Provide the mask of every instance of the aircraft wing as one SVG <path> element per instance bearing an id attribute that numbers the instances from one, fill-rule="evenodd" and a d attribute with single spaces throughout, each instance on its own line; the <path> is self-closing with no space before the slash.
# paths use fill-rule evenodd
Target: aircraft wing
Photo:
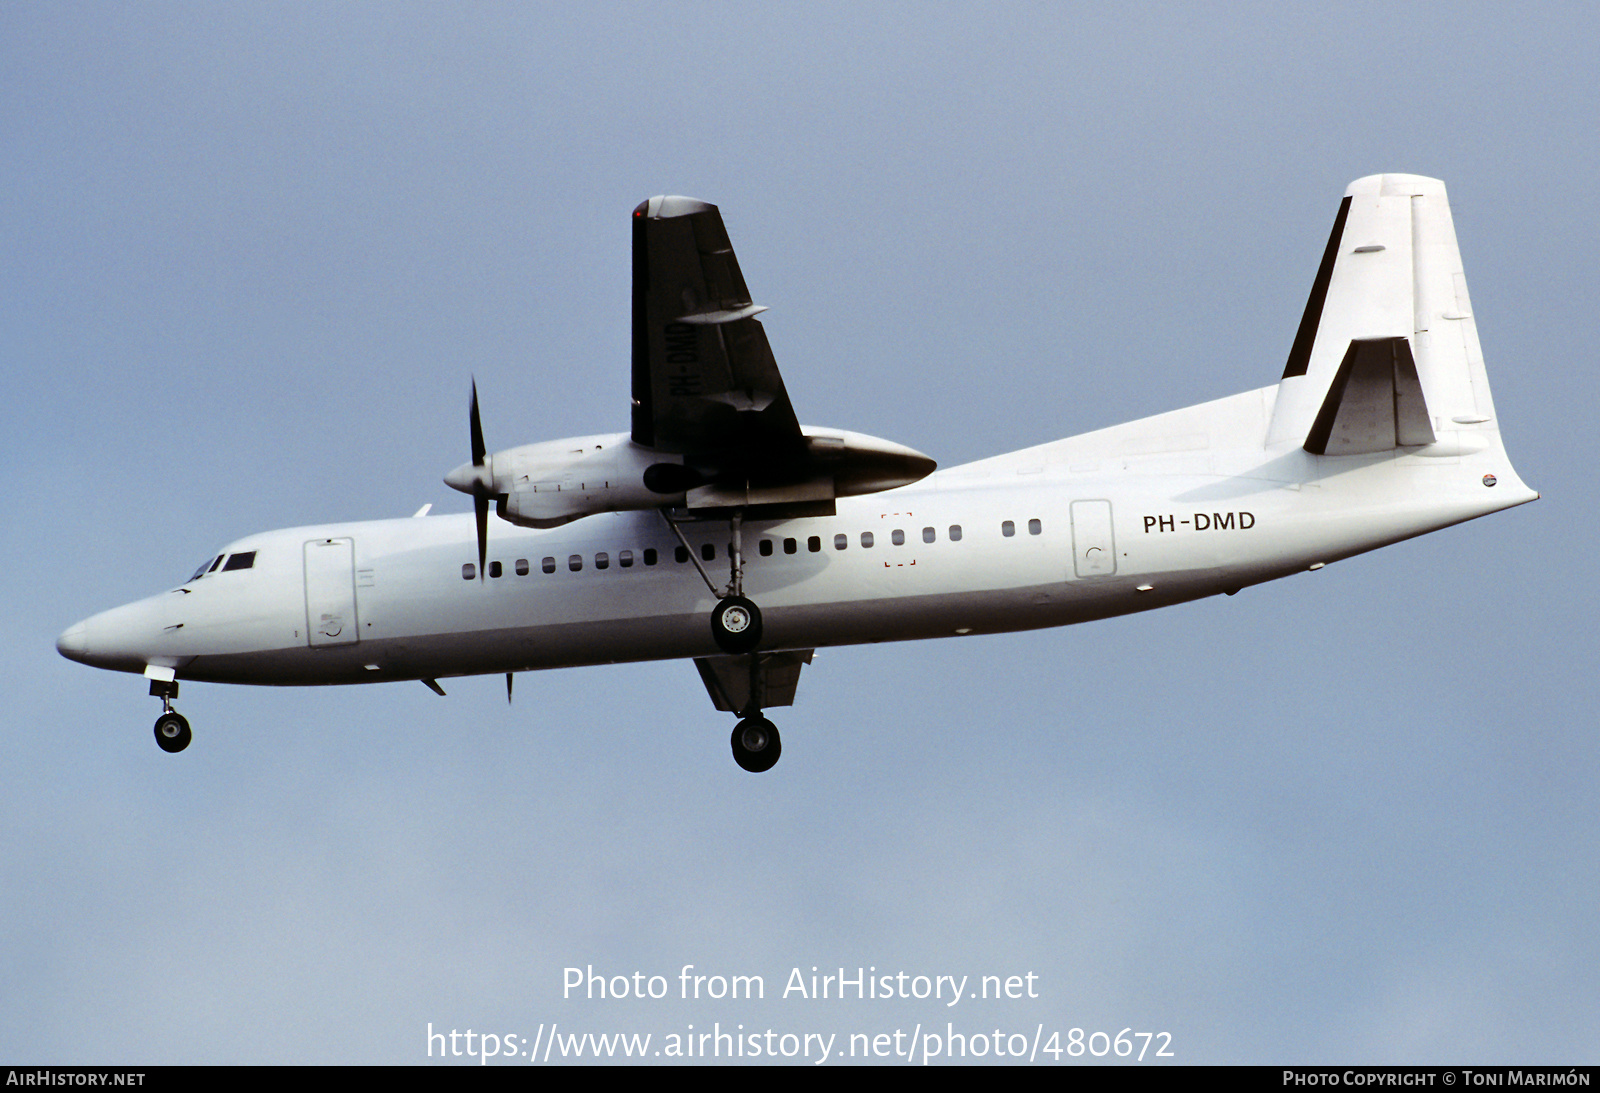
<path id="1" fill-rule="evenodd" d="M 805 441 L 762 327 L 754 317 L 765 309 L 753 304 L 717 207 L 691 198 L 667 196 L 648 199 L 634 210 L 632 438 L 637 444 L 666 453 L 707 457 L 724 469 L 737 462 L 770 469 L 803 457 Z"/>
<path id="2" fill-rule="evenodd" d="M 802 667 L 812 661 L 814 649 L 745 655 L 695 658 L 695 664 L 715 706 L 720 711 L 742 714 L 751 707 L 752 691 L 756 700 L 754 709 L 792 705 Z"/>

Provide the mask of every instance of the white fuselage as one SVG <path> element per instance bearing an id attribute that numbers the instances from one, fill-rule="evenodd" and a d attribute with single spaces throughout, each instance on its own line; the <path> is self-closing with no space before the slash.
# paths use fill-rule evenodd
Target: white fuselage
<path id="1" fill-rule="evenodd" d="M 795 649 L 1049 627 L 1136 612 L 1260 583 L 1531 500 L 1506 459 L 1496 431 L 1444 435 L 1432 448 L 1349 457 L 1312 456 L 1296 446 L 1262 447 L 1275 389 L 1265 389 L 945 471 L 898 490 L 838 500 L 836 516 L 743 524 L 744 594 L 760 606 L 765 622 L 762 650 Z M 254 535 L 231 544 L 224 553 L 256 552 L 250 568 L 213 571 L 171 591 L 96 616 L 62 634 L 61 652 L 84 663 L 133 672 L 170 667 L 180 679 L 289 685 L 377 682 L 617 662 L 721 656 L 707 620 L 715 599 L 659 510 L 596 514 L 547 531 L 491 522 L 486 576 L 476 574 L 477 546 L 470 514 L 302 527 Z M 730 528 L 724 520 L 680 525 L 713 582 L 728 583 Z"/>

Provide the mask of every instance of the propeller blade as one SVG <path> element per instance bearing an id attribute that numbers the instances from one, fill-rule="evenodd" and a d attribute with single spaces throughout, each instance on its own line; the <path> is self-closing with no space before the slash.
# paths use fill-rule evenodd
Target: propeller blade
<path id="1" fill-rule="evenodd" d="M 489 493 L 480 476 L 473 484 L 474 508 L 478 550 L 478 576 L 480 581 L 484 580 L 486 563 Z M 482 427 L 475 376 L 472 381 L 469 414 L 472 456 L 472 465 L 477 468 L 485 467 L 486 448 Z"/>
<path id="2" fill-rule="evenodd" d="M 474 466 L 483 466 L 486 449 L 481 423 L 475 377 L 472 382 L 470 408 L 470 422 L 472 453 L 472 462 Z"/>
<path id="3" fill-rule="evenodd" d="M 514 672 L 506 672 L 506 688 L 508 707 L 512 702 L 512 696 Z"/>
<path id="4" fill-rule="evenodd" d="M 489 498 L 481 492 L 476 492 L 474 496 L 474 505 L 476 524 L 478 552 L 478 578 L 483 581 L 486 562 Z"/>

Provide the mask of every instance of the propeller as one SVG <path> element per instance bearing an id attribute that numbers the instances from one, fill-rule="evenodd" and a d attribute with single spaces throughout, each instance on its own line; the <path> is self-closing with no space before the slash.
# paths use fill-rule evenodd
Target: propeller
<path id="1" fill-rule="evenodd" d="M 472 384 L 469 418 L 472 454 L 472 462 L 455 468 L 444 479 L 445 483 L 455 489 L 473 495 L 478 549 L 478 578 L 483 581 L 486 563 L 489 502 L 494 495 L 493 489 L 494 483 L 492 461 L 487 455 L 483 435 L 475 377 Z"/>

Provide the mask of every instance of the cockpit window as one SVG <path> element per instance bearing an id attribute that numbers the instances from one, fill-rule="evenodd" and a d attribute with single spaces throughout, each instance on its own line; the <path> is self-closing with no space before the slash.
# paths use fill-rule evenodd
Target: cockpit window
<path id="1" fill-rule="evenodd" d="M 236 553 L 230 556 L 223 567 L 223 572 L 252 568 L 256 557 L 256 551 Z"/>
<path id="2" fill-rule="evenodd" d="M 217 565 L 222 562 L 224 555 L 219 555 L 214 559 L 209 559 L 201 564 L 188 580 L 184 583 L 191 583 L 216 568 Z"/>

